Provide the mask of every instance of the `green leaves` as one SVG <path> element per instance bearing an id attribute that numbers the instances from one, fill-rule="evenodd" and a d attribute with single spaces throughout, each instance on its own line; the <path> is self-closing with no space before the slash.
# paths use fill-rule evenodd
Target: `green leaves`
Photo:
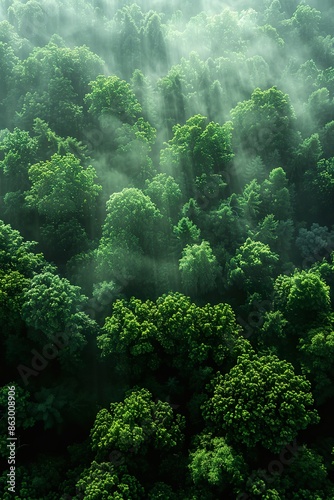
<path id="1" fill-rule="evenodd" d="M 275 308 L 281 310 L 289 321 L 295 322 L 299 325 L 307 324 L 308 320 L 313 320 L 322 316 L 329 312 L 330 302 L 329 288 L 316 272 L 310 271 L 299 271 L 290 276 L 281 275 L 276 279 L 274 289 L 274 304 Z"/>
<path id="2" fill-rule="evenodd" d="M 203 174 L 222 174 L 234 156 L 232 151 L 231 140 L 232 131 L 230 122 L 222 126 L 217 123 L 211 122 L 209 124 L 206 117 L 202 115 L 195 115 L 188 119 L 184 126 L 178 125 L 173 126 L 173 138 L 166 144 L 166 148 L 161 153 L 161 165 L 165 172 L 173 176 L 179 181 L 184 192 L 190 191 L 195 177 L 199 177 Z"/>
<path id="3" fill-rule="evenodd" d="M 28 132 L 15 128 L 13 132 L 7 134 L 2 142 L 0 146 L 0 150 L 3 154 L 3 159 L 0 163 L 0 168 L 2 168 L 5 175 L 9 180 L 9 187 L 14 191 L 19 189 L 22 190 L 27 189 L 30 185 L 28 177 L 28 168 L 34 161 L 37 150 L 37 140 L 31 138 Z"/>
<path id="4" fill-rule="evenodd" d="M 27 205 L 37 209 L 38 213 L 53 221 L 65 220 L 70 216 L 74 216 L 81 220 L 87 215 L 93 213 L 93 208 L 102 187 L 95 183 L 96 176 L 96 172 L 94 168 L 90 166 L 86 168 L 82 167 L 78 159 L 72 153 L 67 153 L 64 157 L 57 154 L 53 155 L 49 161 L 41 162 L 34 165 L 29 168 L 29 176 L 32 186 L 26 195 L 26 201 Z"/>
<path id="5" fill-rule="evenodd" d="M 30 288 L 24 293 L 24 303 L 22 309 L 22 316 L 28 325 L 44 332 L 47 336 L 63 331 L 72 317 L 78 310 L 85 298 L 80 292 L 80 288 L 72 285 L 67 279 L 58 277 L 50 272 L 46 272 L 41 274 L 36 274 L 31 281 Z"/>
<path id="6" fill-rule="evenodd" d="M 307 171 L 304 176 L 304 186 L 309 199 L 312 203 L 314 212 L 319 213 L 324 211 L 332 213 L 333 203 L 334 181 L 334 158 L 320 160 L 317 164 L 316 167 Z M 328 219 L 325 215 L 324 220 Z M 331 225 L 331 218 L 329 222 Z"/>
<path id="7" fill-rule="evenodd" d="M 17 114 L 16 123 L 22 128 L 26 128 L 31 130 L 34 119 L 37 117 L 48 122 L 57 133 L 66 136 L 70 135 L 74 136 L 78 136 L 83 125 L 83 111 L 82 106 L 75 104 L 76 97 L 69 79 L 62 76 L 59 71 L 48 84 L 47 89 L 43 92 L 28 92 L 24 97 L 21 111 Z"/>
<path id="8" fill-rule="evenodd" d="M 111 317 L 107 318 L 103 330 L 103 334 L 99 339 L 98 344 L 105 356 L 108 351 L 123 353 L 131 346 L 131 354 L 137 356 L 146 352 L 154 352 L 151 342 L 156 334 L 156 328 L 153 323 L 154 314 L 152 313 L 154 304 L 150 301 L 143 303 L 138 299 L 132 298 L 128 303 L 124 300 L 117 300 L 113 306 L 113 313 Z"/>
<path id="9" fill-rule="evenodd" d="M 106 458 L 113 449 L 129 453 L 130 448 L 133 454 L 145 454 L 149 448 L 160 450 L 167 450 L 179 447 L 183 439 L 184 418 L 179 415 L 174 416 L 172 408 L 168 403 L 160 401 L 153 403 L 152 396 L 147 389 L 135 389 L 129 392 L 123 403 L 111 403 L 109 412 L 105 409 L 101 410 L 97 415 L 91 434 L 92 450 L 95 451 L 98 459 Z M 128 460 L 127 455 L 124 460 Z"/>
<path id="10" fill-rule="evenodd" d="M 230 260 L 228 279 L 230 284 L 236 284 L 240 287 L 245 287 L 248 292 L 262 291 L 265 295 L 270 293 L 279 257 L 271 251 L 269 246 L 258 241 L 254 241 L 250 238 L 247 238 L 246 242 L 237 250 L 236 255 Z"/>
<path id="11" fill-rule="evenodd" d="M 179 262 L 179 267 L 181 275 L 181 279 L 185 292 L 192 296 L 203 295 L 210 292 L 216 288 L 217 284 L 217 280 L 220 275 L 221 269 L 214 254 L 213 253 L 209 243 L 203 240 L 201 244 L 187 245 L 183 251 L 183 255 Z"/>
<path id="12" fill-rule="evenodd" d="M 118 368 L 123 367 L 140 376 L 148 370 L 156 371 L 160 367 L 176 368 L 181 376 L 185 377 L 186 373 L 193 374 L 200 368 L 219 366 L 224 368 L 235 358 L 242 348 L 238 343 L 240 329 L 237 325 L 232 309 L 227 304 L 207 305 L 200 307 L 192 303 L 189 298 L 177 293 L 170 293 L 159 298 L 155 303 L 151 301 L 143 302 L 132 297 L 129 301 L 119 300 L 114 303 L 111 317 L 106 319 L 101 335 L 96 339 L 103 357 L 112 356 L 116 359 Z"/>
<path id="13" fill-rule="evenodd" d="M 34 272 L 39 272 L 44 268 L 52 269 L 51 265 L 46 263 L 42 254 L 37 254 L 32 251 L 36 245 L 36 242 L 25 242 L 19 232 L 13 229 L 0 220 L 0 262 L 3 271 L 14 269 L 21 273 L 23 276 L 32 277 Z"/>
<path id="14" fill-rule="evenodd" d="M 76 484 L 78 496 L 74 498 L 84 498 L 88 500 L 107 500 L 112 499 L 119 500 L 128 499 L 141 500 L 144 495 L 144 489 L 136 478 L 127 473 L 125 466 L 116 473 L 113 465 L 109 462 L 98 463 L 94 460 L 90 467 L 84 470 Z"/>
<path id="15" fill-rule="evenodd" d="M 219 51 L 219 53 L 229 50 L 234 51 L 238 51 L 242 42 L 240 38 L 240 27 L 238 23 L 238 17 L 235 12 L 228 8 L 225 8 L 222 12 L 208 19 L 207 31 L 211 47 L 214 52 Z"/>
<path id="16" fill-rule="evenodd" d="M 148 196 L 143 194 L 139 189 L 131 188 L 125 188 L 122 192 L 113 194 L 107 203 L 107 215 L 103 229 L 103 236 L 106 241 L 110 240 L 114 242 L 117 241 L 117 235 L 119 231 L 123 231 L 130 236 L 136 238 L 143 249 L 148 250 L 152 244 L 151 241 L 154 236 L 154 232 L 158 230 L 158 225 L 161 221 L 162 215 Z"/>
<path id="17" fill-rule="evenodd" d="M 180 203 L 182 194 L 179 186 L 172 177 L 162 173 L 160 173 L 151 179 L 146 181 L 146 186 L 144 193 L 150 197 L 152 201 L 160 211 L 164 215 L 174 220 L 177 216 L 180 210 Z"/>
<path id="18" fill-rule="evenodd" d="M 27 129 L 32 129 L 34 119 L 38 117 L 47 121 L 51 128 L 64 137 L 71 135 L 78 136 L 82 127 L 82 99 L 88 91 L 88 84 L 96 75 L 103 72 L 103 60 L 84 46 L 72 49 L 58 46 L 51 40 L 46 46 L 36 47 L 24 61 L 15 67 L 15 84 L 12 94 L 12 101 L 17 110 L 17 114 L 15 118 L 15 124 Z M 18 102 L 17 106 L 14 99 Z"/>
<path id="19" fill-rule="evenodd" d="M 10 271 L 6 274 L 2 271 L 0 271 L 0 303 L 2 307 L 3 305 L 12 310 L 12 312 L 16 312 L 20 311 L 22 303 L 22 296 L 23 292 L 27 290 L 29 285 L 30 281 L 17 271 Z"/>
<path id="20" fill-rule="evenodd" d="M 315 36 L 318 30 L 319 24 L 321 20 L 321 13 L 320 11 L 310 7 L 309 5 L 304 5 L 302 4 L 298 6 L 290 20 L 286 22 L 296 30 L 302 40 L 309 40 L 309 38 Z"/>
<path id="21" fill-rule="evenodd" d="M 0 319 L 4 374 L 14 370 L 31 389 L 32 399 L 18 389 L 17 416 L 23 446 L 38 429 L 27 429 L 36 421 L 50 431 L 50 439 L 62 429 L 55 456 L 64 455 L 62 463 L 20 452 L 15 498 L 55 500 L 67 494 L 76 499 L 211 500 L 236 496 L 272 499 L 334 498 L 325 473 L 331 434 L 325 411 L 333 400 L 334 356 L 333 312 L 334 266 L 330 259 L 334 193 L 333 106 L 334 75 L 331 0 L 323 0 L 318 12 L 299 0 L 255 0 L 249 9 L 246 1 L 233 2 L 242 8 L 221 8 L 222 2 L 211 2 L 207 11 L 199 13 L 205 2 L 174 0 L 118 1 L 96 0 L 2 0 L 1 12 L 9 21 L 0 22 L 0 210 L 5 221 L 20 229 L 27 240 L 36 239 L 50 265 L 19 233 L 0 221 Z M 302 440 L 308 425 L 318 423 L 313 396 L 323 417 L 322 427 L 306 433 L 312 448 L 296 445 L 295 436 Z M 82 443 L 66 457 L 65 446 L 92 426 L 91 442 Z M 294 270 L 304 259 L 314 264 L 309 272 Z M 76 284 L 84 287 L 89 303 Z M 7 401 L 0 390 L 1 407 Z"/>
<path id="22" fill-rule="evenodd" d="M 96 80 L 91 82 L 90 84 L 92 91 L 86 95 L 85 100 L 89 107 L 89 112 L 97 118 L 101 115 L 110 115 L 114 116 L 124 123 L 134 124 L 134 123 L 141 113 L 142 109 L 133 92 L 131 89 L 130 85 L 116 76 L 111 76 L 107 77 L 103 76 L 99 76 Z"/>
<path id="23" fill-rule="evenodd" d="M 314 384 L 314 393 L 317 404 L 321 404 L 333 395 L 333 385 L 332 380 L 334 372 L 334 365 L 333 361 L 334 347 L 333 314 L 327 316 L 323 324 L 309 329 L 299 340 L 298 349 L 301 355 L 300 361 L 303 372 L 311 379 Z"/>
<path id="24" fill-rule="evenodd" d="M 211 434 L 203 434 L 195 437 L 194 442 L 196 449 L 190 453 L 190 460 L 189 467 L 192 479 L 195 484 L 207 484 L 211 486 L 219 487 L 220 491 L 224 491 L 227 485 L 240 486 L 243 482 L 246 469 L 246 465 L 241 455 L 237 454 L 232 447 L 227 444 L 224 438 L 220 437 L 215 437 Z"/>
<path id="25" fill-rule="evenodd" d="M 286 161 L 288 157 L 287 153 L 293 144 L 295 136 L 293 132 L 295 119 L 295 115 L 287 94 L 284 94 L 276 86 L 264 91 L 257 87 L 253 92 L 250 100 L 241 102 L 231 111 L 234 128 L 234 139 L 238 149 L 254 156 L 260 156 L 268 164 L 274 157 L 275 150 L 278 154 L 280 159 Z"/>
<path id="26" fill-rule="evenodd" d="M 156 260 L 152 265 L 152 259 L 157 259 L 162 257 L 168 249 L 166 242 L 172 234 L 172 228 L 169 222 L 165 220 L 151 199 L 140 190 L 135 188 L 125 188 L 121 192 L 112 194 L 107 203 L 107 215 L 103 227 L 103 233 L 98 251 L 98 268 L 102 279 L 114 279 L 116 275 L 116 282 L 122 281 L 126 285 L 132 280 L 141 281 L 141 287 L 144 283 L 151 287 L 155 282 L 155 270 Z"/>
<path id="27" fill-rule="evenodd" d="M 179 241 L 179 247 L 184 248 L 188 245 L 191 245 L 195 243 L 199 243 L 200 239 L 200 235 L 201 233 L 197 226 L 187 217 L 182 217 L 178 222 L 178 224 L 173 228 L 173 232 L 177 237 Z"/>
<path id="28" fill-rule="evenodd" d="M 276 219 L 281 220 L 289 219 L 293 215 L 291 195 L 289 190 L 287 177 L 283 168 L 279 167 L 270 171 L 268 179 L 267 179 L 262 182 L 260 191 L 262 203 L 262 212 L 264 216 L 270 213 L 274 215 Z"/>
<path id="29" fill-rule="evenodd" d="M 264 447 L 274 452 L 279 452 L 283 446 L 295 438 L 298 431 L 319 420 L 316 412 L 309 409 L 313 402 L 310 384 L 305 377 L 295 374 L 291 364 L 274 356 L 262 356 L 245 354 L 239 357 L 236 365 L 224 376 L 218 375 L 212 383 L 213 395 L 211 399 L 202 406 L 204 417 L 209 424 L 220 427 L 230 442 L 242 443 L 252 449 L 258 442 Z"/>

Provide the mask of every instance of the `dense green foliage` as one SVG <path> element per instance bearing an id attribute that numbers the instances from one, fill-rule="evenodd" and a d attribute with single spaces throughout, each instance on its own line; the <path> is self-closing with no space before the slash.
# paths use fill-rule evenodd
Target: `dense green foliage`
<path id="1" fill-rule="evenodd" d="M 329 0 L 262 0 L 248 1 L 136 0 L 0 0 L 0 410 L 0 497 L 6 500 L 204 500 L 232 499 L 299 500 L 334 500 L 334 439 L 331 410 L 334 398 L 334 7 Z M 15 492 L 8 491 L 7 403 L 9 386 L 16 386 L 16 431 Z"/>

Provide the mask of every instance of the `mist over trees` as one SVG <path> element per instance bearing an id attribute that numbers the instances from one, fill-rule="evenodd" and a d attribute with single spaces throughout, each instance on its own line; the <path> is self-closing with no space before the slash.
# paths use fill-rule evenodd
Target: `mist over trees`
<path id="1" fill-rule="evenodd" d="M 197 0 L 27 0 L 0 0 L 0 342 L 1 358 L 0 409 L 0 489 L 3 500 L 102 500 L 113 499 L 216 500 L 221 499 L 334 500 L 334 438 L 332 420 L 334 369 L 334 6 L 330 0 Z M 8 491 L 7 387 L 15 386 L 16 431 L 15 492 Z"/>

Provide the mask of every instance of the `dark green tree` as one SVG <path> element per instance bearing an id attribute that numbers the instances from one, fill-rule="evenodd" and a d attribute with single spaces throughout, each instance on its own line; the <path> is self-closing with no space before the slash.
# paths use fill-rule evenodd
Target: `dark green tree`
<path id="1" fill-rule="evenodd" d="M 239 335 L 240 328 L 237 324 L 232 310 L 227 304 L 219 304 L 215 306 L 207 305 L 201 308 L 192 303 L 189 298 L 177 293 L 170 293 L 159 298 L 155 303 L 149 300 L 145 302 L 133 298 L 129 301 L 121 300 L 114 303 L 112 309 L 112 314 L 106 321 L 101 333 L 98 337 L 98 343 L 102 356 L 117 360 L 117 368 L 130 374 L 138 379 L 151 372 L 161 373 L 165 378 L 164 370 L 172 367 L 184 381 L 184 384 L 202 384 L 202 378 L 207 379 L 208 374 L 213 370 L 209 367 L 227 366 L 232 363 L 237 353 L 245 350 L 249 344 Z"/>
<path id="2" fill-rule="evenodd" d="M 22 316 L 26 323 L 34 328 L 35 330 L 43 332 L 47 337 L 57 333 L 62 332 L 69 328 L 78 318 L 78 314 L 84 302 L 85 298 L 80 292 L 80 288 L 72 285 L 67 279 L 58 277 L 50 272 L 46 272 L 41 274 L 36 274 L 31 281 L 29 289 L 24 294 L 24 302 L 22 308 Z M 82 335 L 79 341 L 83 341 Z"/>
<path id="3" fill-rule="evenodd" d="M 228 280 L 229 285 L 236 285 L 241 288 L 244 288 L 248 293 L 257 292 L 262 293 L 264 298 L 271 292 L 273 286 L 275 274 L 277 273 L 278 255 L 272 252 L 269 246 L 259 241 L 254 241 L 248 237 L 246 241 L 237 251 L 236 254 L 231 260 L 229 264 Z"/>
<path id="4" fill-rule="evenodd" d="M 145 20 L 145 26 L 143 30 L 143 57 L 149 70 L 153 70 L 159 74 L 164 74 L 167 70 L 167 52 L 161 24 L 161 19 L 158 13 L 150 11 Z"/>
<path id="5" fill-rule="evenodd" d="M 242 456 L 236 452 L 232 447 L 228 445 L 223 437 L 216 437 L 211 433 L 204 433 L 194 437 L 194 450 L 190 454 L 190 459 L 189 468 L 193 482 L 197 485 L 215 486 L 221 495 L 225 494 L 233 487 L 242 486 L 247 469 L 246 464 Z"/>
<path id="6" fill-rule="evenodd" d="M 256 156 L 260 156 L 267 166 L 271 165 L 276 153 L 279 162 L 287 163 L 292 149 L 295 145 L 296 138 L 295 133 L 295 113 L 290 103 L 289 96 L 276 87 L 273 87 L 267 90 L 255 89 L 252 94 L 250 100 L 240 102 L 231 112 L 234 128 L 234 137 L 235 149 L 241 154 Z"/>
<path id="7" fill-rule="evenodd" d="M 182 194 L 179 186 L 172 177 L 162 173 L 157 175 L 152 179 L 146 181 L 146 186 L 144 193 L 150 197 L 152 201 L 157 207 L 163 215 L 169 217 L 172 221 L 176 221 L 181 209 L 180 203 Z"/>
<path id="8" fill-rule="evenodd" d="M 151 393 L 145 389 L 128 391 L 123 403 L 111 403 L 109 411 L 105 409 L 100 410 L 96 417 L 94 425 L 91 431 L 91 440 L 92 450 L 96 452 L 97 461 L 108 457 L 114 449 L 124 453 L 125 462 L 131 461 L 130 448 L 135 455 L 145 455 L 149 448 L 163 451 L 177 448 L 182 444 L 185 421 L 181 415 L 174 415 L 172 408 L 167 402 L 158 401 L 154 403 Z"/>
<path id="9" fill-rule="evenodd" d="M 94 212 L 96 201 L 101 190 L 101 186 L 95 183 L 96 175 L 95 169 L 91 166 L 84 168 L 80 165 L 80 161 L 71 153 L 67 153 L 64 157 L 57 154 L 53 155 L 49 161 L 41 162 L 31 166 L 28 173 L 31 184 L 31 189 L 26 192 L 25 198 L 27 206 L 35 208 L 39 214 L 47 220 L 53 222 L 65 221 L 72 217 L 77 219 L 80 223 L 86 223 Z"/>
<path id="10" fill-rule="evenodd" d="M 228 443 L 241 443 L 251 449 L 258 443 L 275 453 L 280 452 L 284 446 L 295 438 L 299 430 L 304 429 L 311 424 L 319 422 L 317 411 L 309 409 L 313 403 L 310 383 L 304 376 L 296 375 L 291 364 L 274 356 L 262 356 L 246 354 L 239 357 L 236 365 L 224 376 L 218 374 L 212 383 L 213 396 L 203 406 L 203 415 L 208 423 L 216 427 L 227 436 Z"/>
<path id="11" fill-rule="evenodd" d="M 194 297 L 198 295 L 204 295 L 210 292 L 216 288 L 221 269 L 214 254 L 213 253 L 209 243 L 207 241 L 203 241 L 199 244 L 187 245 L 182 252 L 182 256 L 179 262 L 179 267 L 181 276 L 181 280 L 185 293 L 186 293 Z"/>
<path id="12" fill-rule="evenodd" d="M 265 179 L 261 185 L 260 196 L 262 203 L 260 209 L 261 215 L 265 216 L 268 214 L 273 214 L 277 220 L 286 220 L 292 218 L 293 214 L 292 198 L 286 173 L 280 166 L 279 168 L 273 169 L 270 173 L 268 179 Z"/>
<path id="13" fill-rule="evenodd" d="M 76 493 L 75 499 L 86 498 L 92 500 L 107 500 L 112 498 L 122 500 L 129 498 L 136 500 L 142 500 L 144 497 L 144 489 L 136 478 L 128 473 L 126 467 L 120 467 L 116 473 L 114 466 L 109 461 L 99 463 L 94 460 L 89 468 L 85 468 L 76 484 Z"/>
<path id="14" fill-rule="evenodd" d="M 96 118 L 110 115 L 125 123 L 134 124 L 139 117 L 142 111 L 141 106 L 131 89 L 130 85 L 116 76 L 99 76 L 96 80 L 90 83 L 91 92 L 86 95 L 85 101 L 89 107 L 89 112 Z"/>
<path id="15" fill-rule="evenodd" d="M 206 117 L 199 115 L 195 115 L 188 120 L 184 126 L 176 125 L 173 129 L 173 137 L 161 152 L 161 167 L 169 174 L 174 176 L 180 183 L 182 190 L 188 195 L 193 195 L 194 187 L 194 179 L 204 174 L 210 175 L 215 174 L 222 176 L 233 157 L 231 145 L 231 127 L 229 122 L 223 126 L 213 122 L 209 123 Z"/>
<path id="16" fill-rule="evenodd" d="M 328 220 L 329 225 L 331 220 L 326 214 L 332 213 L 333 205 L 334 168 L 334 158 L 327 159 L 323 159 L 318 162 L 316 166 L 307 171 L 304 175 L 304 192 L 308 199 L 309 203 L 311 203 L 311 211 L 312 215 L 320 217 L 325 224 L 326 224 Z"/>
<path id="17" fill-rule="evenodd" d="M 314 321 L 328 314 L 330 310 L 330 297 L 328 285 L 320 278 L 318 274 L 311 270 L 309 271 L 296 271 L 292 276 L 282 275 L 278 276 L 275 282 L 274 289 L 274 305 L 275 309 L 280 310 L 289 321 L 295 326 L 304 326 L 310 321 Z"/>

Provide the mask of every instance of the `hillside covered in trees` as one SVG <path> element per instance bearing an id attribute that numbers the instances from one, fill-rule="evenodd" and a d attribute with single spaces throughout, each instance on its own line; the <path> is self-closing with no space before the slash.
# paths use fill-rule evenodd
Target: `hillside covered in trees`
<path id="1" fill-rule="evenodd" d="M 0 440 L 0 495 L 2 500 L 257 500 L 334 500 L 334 5 L 331 0 L 167 0 L 0 0 Z M 15 491 L 9 489 L 8 406 L 10 386 L 15 393 Z"/>

